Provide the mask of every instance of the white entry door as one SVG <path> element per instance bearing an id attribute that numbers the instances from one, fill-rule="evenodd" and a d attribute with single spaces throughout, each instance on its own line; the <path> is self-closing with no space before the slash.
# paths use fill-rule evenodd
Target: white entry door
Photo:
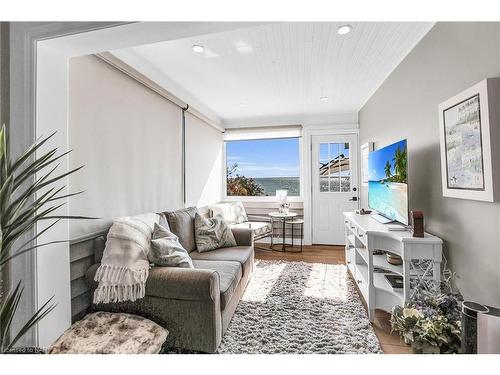
<path id="1" fill-rule="evenodd" d="M 340 245 L 345 243 L 342 211 L 352 211 L 358 209 L 358 155 L 357 134 L 346 134 L 344 135 L 312 136 L 312 143 L 312 243 L 319 244 Z"/>

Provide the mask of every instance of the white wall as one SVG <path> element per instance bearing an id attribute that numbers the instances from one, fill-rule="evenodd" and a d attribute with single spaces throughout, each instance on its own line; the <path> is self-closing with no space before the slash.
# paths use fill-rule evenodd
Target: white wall
<path id="1" fill-rule="evenodd" d="M 361 143 L 373 141 L 376 149 L 403 138 L 408 138 L 410 208 L 423 210 L 427 230 L 443 238 L 445 253 L 449 261 L 448 266 L 458 274 L 457 284 L 466 298 L 500 307 L 500 202 L 492 203 L 442 197 L 438 123 L 438 104 L 487 77 L 500 76 L 500 23 L 465 23 L 438 23 L 401 63 L 360 111 Z M 367 206 L 367 190 L 363 188 L 362 205 Z"/>
<path id="2" fill-rule="evenodd" d="M 70 271 L 69 264 L 69 243 L 52 244 L 38 248 L 36 252 L 36 266 L 38 271 L 36 275 L 36 283 L 37 287 L 36 300 L 39 308 L 53 297 L 52 303 L 57 305 L 55 309 L 39 323 L 37 333 L 39 347 L 47 347 L 60 336 L 71 323 Z M 57 51 L 47 47 L 39 47 L 38 52 L 38 60 L 37 71 L 45 74 L 37 74 L 37 91 L 38 99 L 36 108 L 37 122 L 36 135 L 41 136 L 46 136 L 57 130 L 54 137 L 37 152 L 37 156 L 61 145 L 65 145 L 68 137 L 66 111 L 60 108 L 67 109 L 67 77 L 68 69 L 66 61 Z M 68 238 L 69 226 L 68 221 L 60 221 L 57 225 L 46 232 L 37 239 L 37 244 L 48 243 L 52 241 L 60 241 Z M 60 165 L 51 177 L 65 173 L 68 169 L 67 159 L 63 158 L 58 161 Z M 68 209 L 67 205 L 53 212 L 53 215 L 68 215 Z M 39 222 L 36 229 L 38 234 L 52 222 Z M 64 178 L 57 183 L 57 187 L 68 185 L 68 179 Z M 53 166 L 37 173 L 37 179 L 49 171 Z M 68 193 L 66 188 L 59 193 L 62 195 Z M 46 189 L 38 191 L 37 196 L 44 193 Z M 59 148 L 58 155 L 67 150 Z M 64 202 L 53 202 L 58 204 Z"/>
<path id="3" fill-rule="evenodd" d="M 70 225 L 70 238 L 76 238 L 104 229 L 113 218 L 147 212 L 158 212 L 182 208 L 182 112 L 180 108 L 93 55 L 69 59 L 69 117 L 68 130 L 70 147 L 73 151 L 69 158 L 70 168 L 85 165 L 82 170 L 70 177 L 69 184 L 71 192 L 85 190 L 83 194 L 70 200 L 70 213 L 102 218 L 98 220 L 84 220 L 72 221 Z"/>
<path id="4" fill-rule="evenodd" d="M 186 206 L 196 206 L 200 207 L 215 203 L 222 199 L 223 159 L 223 133 L 216 129 L 189 113 L 186 113 Z"/>

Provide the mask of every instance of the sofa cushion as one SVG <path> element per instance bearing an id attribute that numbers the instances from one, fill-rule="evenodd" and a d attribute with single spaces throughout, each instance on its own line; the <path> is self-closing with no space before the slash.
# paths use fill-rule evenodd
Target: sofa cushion
<path id="1" fill-rule="evenodd" d="M 232 247 L 236 246 L 236 241 L 232 232 L 222 217 L 223 216 L 218 215 L 212 218 L 204 218 L 197 213 L 195 216 L 195 233 L 196 247 L 198 252 L 211 251 L 220 248 Z"/>
<path id="2" fill-rule="evenodd" d="M 241 229 L 243 228 L 252 230 L 254 234 L 254 237 L 258 237 L 272 232 L 272 224 L 269 222 L 244 222 L 246 223 L 235 224 L 231 224 L 228 226 L 232 229 Z"/>
<path id="3" fill-rule="evenodd" d="M 194 224 L 194 219 L 197 212 L 198 212 L 196 207 L 190 207 L 188 208 L 164 213 L 170 227 L 170 231 L 178 237 L 181 244 L 188 252 L 188 253 L 196 249 L 195 235 Z"/>
<path id="4" fill-rule="evenodd" d="M 196 269 L 212 270 L 217 272 L 219 276 L 220 286 L 220 296 L 221 308 L 223 311 L 231 299 L 242 277 L 242 269 L 239 262 L 231 261 L 223 261 L 201 260 L 193 260 L 193 264 Z"/>
<path id="5" fill-rule="evenodd" d="M 254 255 L 254 250 L 252 246 L 235 246 L 237 247 L 223 248 L 218 249 L 208 252 L 202 253 L 194 252 L 190 254 L 193 260 L 227 261 L 233 261 L 238 262 L 241 266 L 242 270 L 242 274 L 245 275 L 250 270 L 247 268 L 251 266 Z"/>

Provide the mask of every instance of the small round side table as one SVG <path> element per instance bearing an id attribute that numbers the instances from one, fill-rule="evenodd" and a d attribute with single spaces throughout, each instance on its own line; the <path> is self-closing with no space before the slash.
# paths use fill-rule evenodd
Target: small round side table
<path id="1" fill-rule="evenodd" d="M 300 252 L 302 252 L 303 248 L 303 234 L 304 220 L 302 219 L 298 219 L 294 218 L 294 219 L 286 221 L 286 224 L 290 224 L 292 229 L 292 248 L 294 245 L 294 226 L 297 225 L 300 227 L 300 237 L 301 241 L 300 246 Z"/>
<path id="2" fill-rule="evenodd" d="M 271 212 L 268 214 L 271 218 L 271 222 L 273 222 L 275 218 L 281 220 L 282 224 L 282 246 L 281 251 L 285 252 L 287 247 L 293 247 L 293 237 L 292 240 L 292 245 L 287 245 L 286 242 L 286 232 L 285 232 L 287 220 L 296 217 L 298 214 L 294 212 L 290 212 L 286 214 L 279 212 Z M 274 250 L 273 248 L 274 246 L 273 239 L 274 233 L 271 237 L 271 249 Z"/>

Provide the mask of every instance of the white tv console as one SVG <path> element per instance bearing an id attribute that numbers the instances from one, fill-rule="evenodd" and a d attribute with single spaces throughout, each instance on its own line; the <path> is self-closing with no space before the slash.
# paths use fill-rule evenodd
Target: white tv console
<path id="1" fill-rule="evenodd" d="M 369 215 L 361 215 L 354 212 L 344 212 L 345 236 L 345 255 L 347 268 L 355 281 L 361 294 L 367 305 L 369 320 L 373 322 L 375 308 L 390 312 L 395 305 L 402 305 L 411 298 L 412 292 L 410 285 L 410 278 L 413 286 L 426 278 L 432 278 L 437 281 L 441 279 L 442 239 L 427 233 L 423 238 L 412 237 L 410 231 L 389 231 L 387 225 L 379 223 Z M 386 273 L 374 272 L 374 268 L 403 276 L 403 290 L 394 290 L 383 275 Z M 392 265 L 387 262 L 386 255 L 374 255 L 373 250 L 383 250 L 400 256 L 403 260 L 403 265 Z"/>

